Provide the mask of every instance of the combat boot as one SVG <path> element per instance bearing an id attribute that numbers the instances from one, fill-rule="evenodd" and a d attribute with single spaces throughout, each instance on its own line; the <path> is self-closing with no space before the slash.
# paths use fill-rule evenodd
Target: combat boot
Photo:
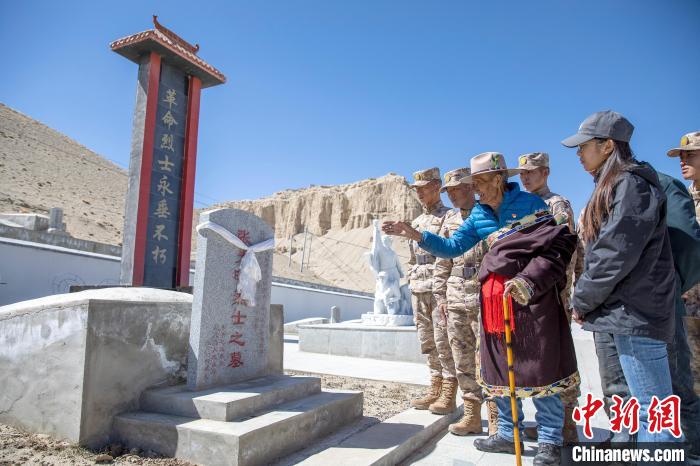
<path id="1" fill-rule="evenodd" d="M 569 407 L 565 407 L 565 414 L 563 430 L 563 441 L 565 446 L 571 446 L 577 444 L 579 441 L 576 424 L 572 417 L 574 408 Z"/>
<path id="2" fill-rule="evenodd" d="M 476 438 L 473 443 L 477 450 L 492 453 L 503 453 L 516 454 L 514 441 L 510 441 L 503 438 L 496 434 L 495 434 L 485 439 L 483 438 Z M 520 441 L 520 451 L 523 452 L 523 443 Z"/>
<path id="3" fill-rule="evenodd" d="M 431 376 L 431 384 L 429 392 L 425 397 L 412 400 L 411 402 L 411 406 L 419 410 L 424 410 L 428 409 L 431 404 L 437 400 L 440 396 L 443 379 L 441 376 Z"/>
<path id="4" fill-rule="evenodd" d="M 453 434 L 461 436 L 472 434 L 482 434 L 481 415 L 481 404 L 478 400 L 470 399 L 464 399 L 463 409 L 464 411 L 462 418 L 456 423 L 451 424 L 448 429 Z"/>
<path id="5" fill-rule="evenodd" d="M 444 415 L 453 412 L 456 408 L 456 400 L 457 382 L 456 378 L 445 378 L 442 382 L 441 392 L 439 398 L 429 406 L 429 410 L 434 414 Z"/>
<path id="6" fill-rule="evenodd" d="M 498 409 L 495 401 L 487 400 L 488 416 L 488 435 L 491 436 L 495 435 L 498 431 Z"/>

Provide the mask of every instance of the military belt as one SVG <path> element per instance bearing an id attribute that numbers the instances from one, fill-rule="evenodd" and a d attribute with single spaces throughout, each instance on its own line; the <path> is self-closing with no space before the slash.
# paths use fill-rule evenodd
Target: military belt
<path id="1" fill-rule="evenodd" d="M 416 264 L 419 265 L 431 264 L 435 262 L 435 257 L 431 255 L 416 255 Z"/>
<path id="2" fill-rule="evenodd" d="M 451 272 L 451 276 L 454 276 L 462 278 L 470 278 L 474 276 L 474 275 L 478 273 L 478 269 L 479 268 L 475 267 L 453 266 Z"/>

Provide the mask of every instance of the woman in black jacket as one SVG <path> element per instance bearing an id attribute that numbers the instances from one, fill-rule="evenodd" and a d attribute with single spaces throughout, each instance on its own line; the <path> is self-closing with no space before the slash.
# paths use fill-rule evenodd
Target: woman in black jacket
<path id="1" fill-rule="evenodd" d="M 584 269 L 577 281 L 572 302 L 573 318 L 594 334 L 598 353 L 611 350 L 616 352 L 631 394 L 639 403 L 639 442 L 675 441 L 681 432 L 650 432 L 650 422 L 657 411 L 661 412 L 660 402 L 672 395 L 666 343 L 672 342 L 674 330 L 674 298 L 675 286 L 674 267 L 666 223 L 666 199 L 655 172 L 649 165 L 636 161 L 629 144 L 633 129 L 632 124 L 620 114 L 610 111 L 594 113 L 581 124 L 578 133 L 562 142 L 567 147 L 578 147 L 577 153 L 583 166 L 595 179 L 595 188 L 583 213 L 581 237 L 585 246 Z"/>

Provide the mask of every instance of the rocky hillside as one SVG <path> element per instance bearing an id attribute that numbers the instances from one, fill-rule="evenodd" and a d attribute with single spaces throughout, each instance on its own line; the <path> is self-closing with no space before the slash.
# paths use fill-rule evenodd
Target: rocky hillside
<path id="1" fill-rule="evenodd" d="M 317 275 L 339 286 L 370 291 L 374 286 L 374 280 L 363 255 L 368 251 L 371 244 L 373 219 L 414 219 L 421 211 L 419 202 L 404 177 L 392 174 L 381 177 L 338 186 L 314 186 L 302 189 L 283 191 L 259 200 L 231 201 L 211 207 L 234 207 L 255 213 L 274 228 L 277 241 L 276 252 L 289 256 L 290 247 L 292 261 L 300 264 L 304 247 L 305 227 L 307 227 L 305 263 Z M 407 260 L 408 254 L 407 242 L 400 240 L 395 242 L 396 252 Z M 288 268 L 288 259 L 282 266 Z"/>
<path id="2" fill-rule="evenodd" d="M 111 244 L 120 244 L 127 180 L 127 175 L 124 170 L 73 140 L 31 118 L 0 104 L 0 212 L 33 212 L 46 214 L 51 207 L 62 207 L 68 231 L 76 237 Z"/>
<path id="3" fill-rule="evenodd" d="M 232 201 L 211 207 L 235 207 L 256 213 L 274 228 L 277 244 L 273 272 L 280 276 L 366 291 L 373 290 L 374 282 L 363 255 L 370 249 L 373 218 L 412 219 L 420 212 L 419 202 L 403 177 L 391 174 L 381 177 L 338 186 L 312 186 L 308 188 L 282 191 L 268 197 L 256 200 Z M 120 245 L 127 177 L 124 170 L 73 140 L 29 117 L 0 103 L 0 212 L 32 212 L 47 213 L 51 207 L 62 207 L 68 231 L 74 237 Z M 396 241 L 396 249 L 401 256 L 408 257 L 405 241 Z M 305 269 L 300 272 L 303 249 Z M 304 250 L 305 227 L 308 231 Z M 196 210 L 194 225 L 200 214 Z"/>

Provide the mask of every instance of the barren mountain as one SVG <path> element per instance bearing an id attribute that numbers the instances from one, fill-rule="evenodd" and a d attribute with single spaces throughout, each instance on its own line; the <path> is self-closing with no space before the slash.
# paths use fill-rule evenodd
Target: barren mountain
<path id="1" fill-rule="evenodd" d="M 111 162 L 58 132 L 0 103 L 0 212 L 32 212 L 46 214 L 51 207 L 62 207 L 68 231 L 75 237 L 111 244 L 120 244 L 127 180 L 126 172 Z"/>
<path id="2" fill-rule="evenodd" d="M 315 274 L 339 286 L 363 290 L 373 290 L 374 279 L 363 256 L 368 251 L 371 244 L 373 219 L 392 219 L 411 220 L 420 214 L 421 208 L 416 196 L 404 177 L 389 173 L 383 177 L 335 186 L 314 186 L 302 189 L 283 191 L 263 199 L 226 202 L 213 207 L 233 207 L 255 213 L 274 228 L 277 241 L 276 251 L 287 255 L 291 246 L 293 261 L 300 263 L 306 236 L 306 253 L 304 261 Z M 401 239 L 394 242 L 397 254 L 408 259 L 407 243 Z M 308 228 L 308 236 L 303 232 Z"/>
<path id="3" fill-rule="evenodd" d="M 281 191 L 268 197 L 256 200 L 232 201 L 207 208 L 234 207 L 255 213 L 275 229 L 276 245 L 273 273 L 278 276 L 366 291 L 373 290 L 374 280 L 364 257 L 371 243 L 373 219 L 413 219 L 420 211 L 419 202 L 403 177 L 391 174 L 381 177 L 338 186 L 312 186 L 308 188 Z M 0 103 L 0 212 L 36 212 L 46 214 L 51 207 L 62 207 L 68 232 L 74 237 L 112 244 L 120 244 L 127 182 L 126 171 L 71 139 L 33 119 Z M 399 240 L 394 243 L 398 254 L 406 258 L 408 254 L 406 242 Z M 300 272 L 303 250 L 305 250 L 303 272 Z M 194 212 L 195 224 L 201 210 Z M 288 260 L 291 245 L 291 266 Z"/>

